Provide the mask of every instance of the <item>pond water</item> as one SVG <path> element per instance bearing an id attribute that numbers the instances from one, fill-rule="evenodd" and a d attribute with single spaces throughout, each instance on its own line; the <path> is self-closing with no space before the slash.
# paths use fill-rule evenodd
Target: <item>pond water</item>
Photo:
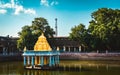
<path id="1" fill-rule="evenodd" d="M 120 75 L 120 61 L 81 61 L 75 60 L 77 61 L 62 61 L 61 60 L 60 65 L 65 66 L 70 66 L 79 67 L 79 71 L 77 70 L 72 70 L 56 71 L 49 71 L 33 70 L 25 70 L 23 67 L 23 63 L 22 61 L 6 62 L 0 62 L 0 75 Z"/>

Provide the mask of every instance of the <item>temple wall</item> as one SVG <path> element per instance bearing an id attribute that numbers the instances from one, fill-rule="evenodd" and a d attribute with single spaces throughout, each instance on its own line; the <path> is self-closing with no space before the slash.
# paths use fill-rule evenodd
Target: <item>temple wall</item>
<path id="1" fill-rule="evenodd" d="M 11 55 L 7 55 L 5 56 L 0 56 L 0 62 L 11 61 L 22 61 L 23 59 L 24 58 L 20 55 L 15 55 L 9 56 Z"/>

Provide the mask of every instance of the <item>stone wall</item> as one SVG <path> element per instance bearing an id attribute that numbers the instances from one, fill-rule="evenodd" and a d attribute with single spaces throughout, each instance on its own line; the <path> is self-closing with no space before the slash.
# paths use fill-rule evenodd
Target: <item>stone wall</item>
<path id="1" fill-rule="evenodd" d="M 8 55 L 2 56 L 4 55 L 0 55 L 0 62 L 9 61 L 18 61 L 23 60 L 23 57 L 20 55 Z"/>
<path id="2" fill-rule="evenodd" d="M 65 60 L 120 60 L 120 53 L 61 53 L 60 55 L 60 59 Z"/>

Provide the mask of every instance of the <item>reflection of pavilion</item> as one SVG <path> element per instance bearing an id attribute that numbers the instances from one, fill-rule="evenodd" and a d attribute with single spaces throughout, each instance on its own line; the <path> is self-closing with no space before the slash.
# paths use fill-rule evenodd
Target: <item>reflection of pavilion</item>
<path id="1" fill-rule="evenodd" d="M 59 51 L 55 50 L 52 50 L 48 42 L 47 41 L 46 37 L 45 37 L 43 33 L 38 39 L 38 40 L 35 45 L 34 48 L 34 50 L 28 50 L 24 51 L 23 55 L 24 57 L 24 64 L 25 68 L 26 68 L 33 69 L 31 68 L 36 69 L 49 69 L 53 67 L 54 67 L 59 64 Z"/>

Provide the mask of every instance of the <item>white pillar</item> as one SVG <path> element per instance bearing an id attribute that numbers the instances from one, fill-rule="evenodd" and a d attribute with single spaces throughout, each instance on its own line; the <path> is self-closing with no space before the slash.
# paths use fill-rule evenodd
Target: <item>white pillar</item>
<path id="1" fill-rule="evenodd" d="M 55 61 L 54 58 L 56 57 L 52 56 L 52 64 L 55 65 Z"/>
<path id="2" fill-rule="evenodd" d="M 81 52 L 81 46 L 79 46 L 79 52 Z"/>
<path id="3" fill-rule="evenodd" d="M 24 55 L 24 66 L 26 66 L 26 57 Z"/>
<path id="4" fill-rule="evenodd" d="M 70 53 L 70 45 L 68 48 L 68 49 Z"/>
<path id="5" fill-rule="evenodd" d="M 3 47 L 3 53 L 1 54 L 5 55 L 5 47 Z"/>
<path id="6" fill-rule="evenodd" d="M 106 50 L 106 55 L 108 52 L 108 50 Z"/>
<path id="7" fill-rule="evenodd" d="M 41 56 L 41 60 L 40 60 L 42 67 L 44 64 L 44 58 L 45 57 Z"/>
<path id="8" fill-rule="evenodd" d="M 55 63 L 58 64 L 59 64 L 59 60 L 58 56 L 59 55 L 55 56 Z"/>
<path id="9" fill-rule="evenodd" d="M 64 45 L 63 47 L 64 53 L 66 49 Z"/>
<path id="10" fill-rule="evenodd" d="M 59 54 L 57 57 L 57 64 L 59 64 Z"/>
<path id="11" fill-rule="evenodd" d="M 34 66 L 34 57 L 32 55 L 32 60 L 31 63 L 32 61 L 32 66 Z"/>
<path id="12" fill-rule="evenodd" d="M 6 46 L 5 51 L 5 55 L 9 54 L 6 52 L 8 52 L 8 48 Z"/>
<path id="13" fill-rule="evenodd" d="M 53 65 L 52 64 L 51 60 L 51 56 L 49 56 L 49 66 Z"/>
<path id="14" fill-rule="evenodd" d="M 74 46 L 74 51 L 75 53 L 76 49 Z"/>
<path id="15" fill-rule="evenodd" d="M 56 56 L 54 56 L 54 64 L 56 64 Z"/>
<path id="16" fill-rule="evenodd" d="M 30 57 L 28 55 L 27 59 L 28 57 L 28 61 L 27 62 L 29 66 L 30 64 Z"/>
<path id="17" fill-rule="evenodd" d="M 97 50 L 97 53 L 99 53 L 99 50 Z"/>

